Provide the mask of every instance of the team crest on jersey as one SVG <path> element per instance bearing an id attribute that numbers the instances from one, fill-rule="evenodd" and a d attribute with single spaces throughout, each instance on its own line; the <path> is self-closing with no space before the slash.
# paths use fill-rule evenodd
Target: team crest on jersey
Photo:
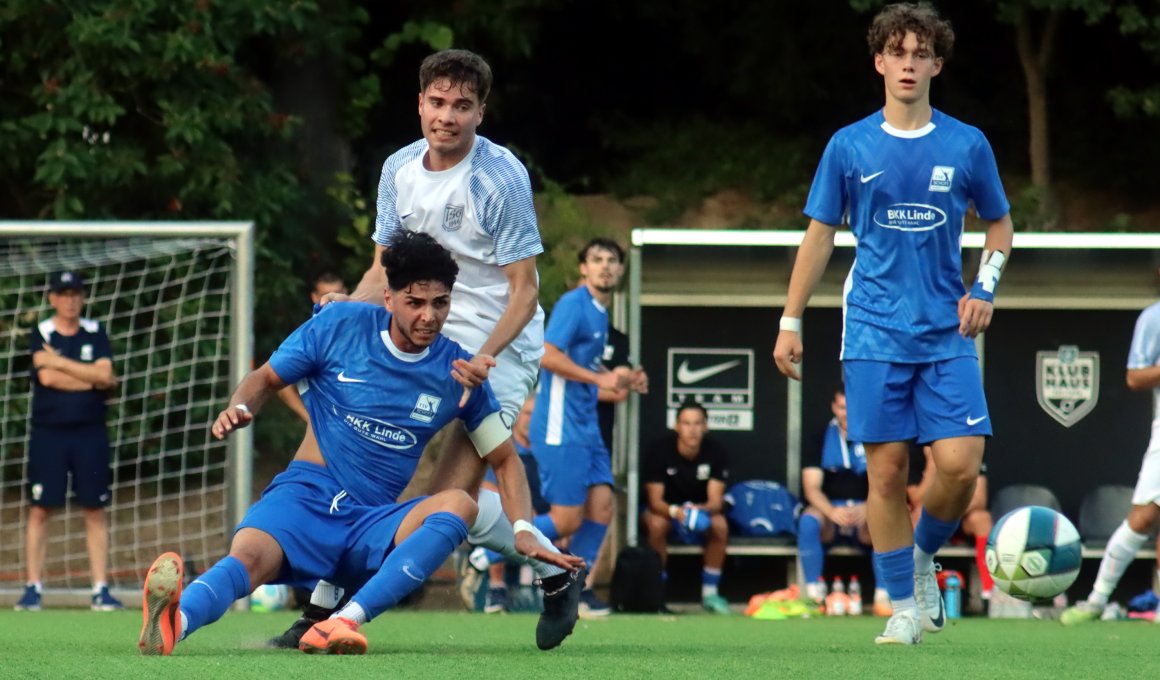
<path id="1" fill-rule="evenodd" d="M 444 206 L 442 229 L 453 232 L 459 230 L 462 225 L 465 207 L 462 205 L 449 205 Z"/>
<path id="2" fill-rule="evenodd" d="M 413 410 L 410 415 L 411 418 L 425 423 L 432 423 L 441 403 L 441 398 L 423 393 L 421 393 L 417 400 Z"/>
<path id="3" fill-rule="evenodd" d="M 90 344 L 85 344 L 81 346 L 80 356 L 80 360 L 85 362 L 89 362 L 93 361 L 93 346 Z"/>
<path id="4" fill-rule="evenodd" d="M 1036 353 L 1036 390 L 1038 403 L 1051 417 L 1065 427 L 1070 428 L 1094 409 L 1099 398 L 1099 352 L 1081 352 L 1076 345 L 1062 345 L 1055 351 L 1041 351 Z"/>
<path id="5" fill-rule="evenodd" d="M 951 189 L 955 168 L 950 166 L 934 166 L 929 185 L 929 191 L 934 192 L 949 192 Z"/>
<path id="6" fill-rule="evenodd" d="M 696 476 L 698 480 L 702 481 L 710 479 L 711 470 L 711 466 L 708 464 L 698 464 L 696 472 Z"/>

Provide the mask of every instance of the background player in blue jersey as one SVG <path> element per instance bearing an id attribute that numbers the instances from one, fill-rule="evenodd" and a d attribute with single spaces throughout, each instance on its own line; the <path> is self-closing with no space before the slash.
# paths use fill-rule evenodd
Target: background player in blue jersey
<path id="1" fill-rule="evenodd" d="M 161 555 L 150 569 L 145 586 L 145 621 L 138 644 L 144 654 L 170 654 L 176 641 L 220 617 L 232 603 L 265 582 L 304 582 L 324 577 L 341 586 L 357 589 L 350 602 L 330 619 L 318 623 L 304 635 L 300 647 L 305 651 L 364 654 L 367 643 L 358 626 L 397 603 L 426 579 L 464 539 L 478 509 L 474 501 L 462 490 L 451 490 L 397 504 L 397 497 L 410 479 L 424 446 L 433 434 L 453 419 L 462 420 L 477 451 L 496 471 L 507 515 L 516 523 L 516 544 L 523 553 L 550 559 L 530 530 L 531 508 L 526 478 L 488 384 L 472 391 L 461 406 L 462 387 L 449 376 L 452 369 L 468 362 L 467 352 L 439 333 L 451 304 L 451 291 L 458 268 L 448 252 L 427 235 L 401 232 L 383 258 L 390 277 L 384 305 L 348 304 L 329 307 L 294 331 L 267 363 L 244 378 L 210 429 L 219 438 L 250 423 L 268 397 L 287 384 L 307 380 L 303 396 L 316 437 L 306 438 L 287 470 L 277 476 L 237 528 L 229 554 L 181 592 L 182 562 L 173 552 Z"/>
<path id="2" fill-rule="evenodd" d="M 423 138 L 392 154 L 384 163 L 379 186 L 375 234 L 375 258 L 354 292 L 354 299 L 378 301 L 386 278 L 378 259 L 394 233 L 403 228 L 430 234 L 453 253 L 462 270 L 454 288 L 455 301 L 444 328 L 445 334 L 473 354 L 470 362 L 453 374 L 467 390 L 489 380 L 509 424 L 513 422 L 536 377 L 538 361 L 543 352 L 543 310 L 539 308 L 536 257 L 542 250 L 528 172 L 509 150 L 475 133 L 483 118 L 493 77 L 489 65 L 475 53 L 454 48 L 429 55 L 420 66 L 418 106 Z M 461 426 L 455 424 L 446 435 L 429 490 L 458 488 L 478 497 L 480 512 L 468 535 L 470 542 L 514 557 L 512 527 L 505 522 L 497 495 L 478 489 L 485 470 Z M 587 572 L 565 572 L 553 564 L 531 562 L 545 592 L 544 613 L 537 628 L 537 643 L 543 650 L 557 646 L 574 628 L 580 586 Z M 320 583 L 303 618 L 286 632 L 289 636 L 337 602 L 342 592 Z M 345 298 L 333 293 L 324 297 L 322 304 Z M 539 536 L 546 549 L 557 550 L 546 537 Z"/>
<path id="3" fill-rule="evenodd" d="M 952 533 L 971 498 L 990 425 L 973 339 L 990 325 L 995 289 L 1013 241 L 1013 227 L 992 151 L 982 132 L 930 107 L 929 88 L 953 48 L 954 31 L 929 5 L 904 3 L 887 6 L 875 17 L 867 36 L 876 71 L 884 77 L 885 105 L 880 111 L 835 133 L 825 150 L 804 211 L 811 219 L 795 263 L 773 357 L 780 372 L 799 380 L 794 364 L 802 360 L 801 315 L 832 253 L 835 231 L 846 222 L 857 240 L 857 256 L 844 287 L 842 357 L 847 395 L 850 439 L 866 443 L 870 487 L 867 509 L 875 555 L 895 610 L 878 644 L 920 643 L 923 630 L 937 632 L 945 624 L 932 556 Z M 917 527 L 912 531 L 906 504 L 909 440 L 931 444 L 937 471 Z M 961 236 L 969 202 L 987 226 L 984 254 L 973 286 L 964 291 L 961 267 Z"/>
<path id="4" fill-rule="evenodd" d="M 107 583 L 108 532 L 105 508 L 110 499 L 109 486 L 110 453 L 106 427 L 106 391 L 116 384 L 109 339 L 99 323 L 81 316 L 85 298 L 85 281 L 80 273 L 67 271 L 54 274 L 47 295 L 55 314 L 40 323 L 28 334 L 33 367 L 32 383 L 33 389 L 31 427 L 28 456 L 28 493 L 30 504 L 26 534 L 27 586 L 15 609 L 33 611 L 41 609 L 42 589 L 41 579 L 47 551 L 47 525 L 52 511 L 65 505 L 69 476 L 84 518 L 93 589 L 91 609 L 102 611 L 122 608 L 122 603 L 110 595 Z"/>
<path id="5" fill-rule="evenodd" d="M 601 435 L 597 410 L 598 388 L 623 389 L 633 384 L 632 374 L 606 370 L 602 363 L 608 327 L 608 305 L 623 273 L 623 250 L 614 240 L 595 237 L 579 253 L 579 268 L 585 284 L 567 292 L 556 303 L 545 332 L 545 348 L 529 436 L 540 473 L 542 494 L 551 506 L 549 514 L 536 517 L 537 526 L 552 540 L 571 536 L 570 550 L 590 564 L 594 562 L 612 516 L 612 478 L 610 457 Z M 590 614 L 608 613 L 608 606 L 597 599 L 589 588 L 581 594 L 581 607 Z"/>
<path id="6" fill-rule="evenodd" d="M 1150 441 L 1141 464 L 1128 515 L 1109 538 L 1092 590 L 1087 599 L 1068 609 L 1061 615 L 1061 623 L 1068 625 L 1099 620 L 1112 594 L 1124 573 L 1160 521 L 1160 303 L 1154 303 L 1140 313 L 1135 326 L 1130 348 L 1125 379 L 1129 388 L 1137 391 L 1152 390 L 1154 409 Z M 1158 551 L 1157 569 L 1160 576 L 1160 551 Z"/>

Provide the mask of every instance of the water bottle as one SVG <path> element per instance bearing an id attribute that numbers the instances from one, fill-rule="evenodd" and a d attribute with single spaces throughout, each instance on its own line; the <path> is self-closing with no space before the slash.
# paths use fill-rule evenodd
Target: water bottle
<path id="1" fill-rule="evenodd" d="M 947 618 L 956 619 L 961 617 L 961 594 L 962 584 L 959 575 L 955 572 L 951 572 L 946 576 L 943 597 L 944 595 L 945 614 Z"/>
<path id="2" fill-rule="evenodd" d="M 847 615 L 860 616 L 863 612 L 863 607 L 860 583 L 857 575 L 851 575 L 848 589 L 849 599 L 849 603 L 847 609 Z"/>
<path id="3" fill-rule="evenodd" d="M 848 597 L 845 592 L 845 587 L 841 578 L 837 576 L 833 579 L 831 591 L 826 600 L 826 612 L 827 616 L 841 616 L 847 614 L 848 604 Z"/>

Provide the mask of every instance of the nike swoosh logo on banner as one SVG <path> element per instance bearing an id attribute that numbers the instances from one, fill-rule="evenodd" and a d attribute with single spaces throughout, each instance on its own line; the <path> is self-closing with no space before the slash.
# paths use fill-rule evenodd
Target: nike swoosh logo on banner
<path id="1" fill-rule="evenodd" d="M 687 360 L 682 362 L 678 368 L 676 376 L 679 381 L 684 384 L 691 384 L 696 383 L 723 372 L 741 364 L 741 360 L 734 360 L 697 369 L 689 369 Z"/>
<path id="2" fill-rule="evenodd" d="M 969 417 L 965 420 L 968 426 L 973 426 L 985 420 L 989 416 L 981 416 L 983 417 L 973 418 Z"/>
<path id="3" fill-rule="evenodd" d="M 352 378 L 345 376 L 345 371 L 343 371 L 338 374 L 337 378 L 339 382 L 346 383 L 366 383 L 367 381 L 362 379 Z"/>
<path id="4" fill-rule="evenodd" d="M 876 178 L 884 173 L 884 171 L 880 171 L 870 175 L 861 175 L 860 178 L 861 183 L 865 184 Z"/>

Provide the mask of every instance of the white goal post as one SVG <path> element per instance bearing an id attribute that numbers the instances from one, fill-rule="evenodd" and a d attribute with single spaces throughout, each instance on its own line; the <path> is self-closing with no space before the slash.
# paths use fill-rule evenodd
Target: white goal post
<path id="1" fill-rule="evenodd" d="M 252 429 L 242 429 L 223 442 L 212 438 L 208 426 L 252 365 L 254 286 L 254 224 L 246 222 L 0 222 L 0 591 L 22 590 L 26 579 L 25 532 L 29 494 L 26 476 L 32 375 L 28 339 L 39 323 L 53 314 L 46 295 L 50 275 L 62 270 L 78 270 L 86 279 L 86 298 L 82 316 L 101 323 L 109 336 L 118 383 L 108 394 L 107 426 L 111 448 L 108 569 L 110 586 L 134 605 L 152 558 L 172 549 L 186 557 L 188 571 L 202 571 L 227 552 L 230 532 L 251 504 Z M 87 596 L 90 584 L 84 522 L 70 490 L 66 507 L 54 513 L 47 528 L 48 546 L 42 579 L 46 589 L 46 606 L 54 606 L 53 597 Z"/>

